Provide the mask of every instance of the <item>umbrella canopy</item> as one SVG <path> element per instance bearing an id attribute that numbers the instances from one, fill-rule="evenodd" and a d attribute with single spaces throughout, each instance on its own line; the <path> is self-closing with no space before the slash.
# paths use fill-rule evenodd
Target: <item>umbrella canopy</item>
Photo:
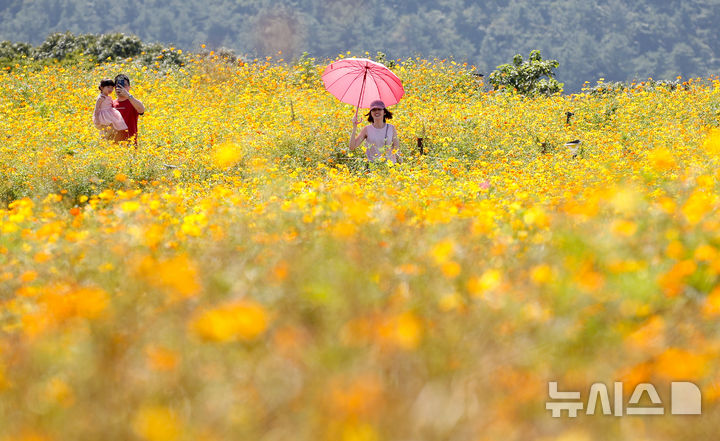
<path id="1" fill-rule="evenodd" d="M 362 58 L 346 58 L 332 63 L 326 67 L 322 77 L 326 90 L 341 101 L 358 107 L 369 108 L 371 101 L 382 100 L 386 106 L 396 104 L 405 93 L 400 79 L 384 65 Z"/>

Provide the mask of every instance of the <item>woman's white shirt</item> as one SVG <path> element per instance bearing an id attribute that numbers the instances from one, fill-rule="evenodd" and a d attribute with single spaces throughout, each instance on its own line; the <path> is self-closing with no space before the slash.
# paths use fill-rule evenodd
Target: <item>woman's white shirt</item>
<path id="1" fill-rule="evenodd" d="M 372 125 L 367 126 L 366 151 L 366 157 L 371 161 L 375 161 L 384 155 L 386 159 L 393 162 L 397 162 L 396 155 L 392 154 L 393 148 L 393 140 L 395 136 L 395 128 L 391 124 L 387 123 L 383 128 L 376 128 Z"/>

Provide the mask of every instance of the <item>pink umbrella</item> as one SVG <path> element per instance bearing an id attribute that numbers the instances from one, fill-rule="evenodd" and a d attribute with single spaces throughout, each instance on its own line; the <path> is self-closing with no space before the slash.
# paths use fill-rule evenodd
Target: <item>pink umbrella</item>
<path id="1" fill-rule="evenodd" d="M 357 106 L 356 117 L 360 107 L 369 108 L 371 101 L 382 100 L 386 106 L 397 104 L 405 92 L 400 79 L 384 65 L 362 58 L 347 58 L 339 60 L 328 65 L 322 75 L 323 82 L 326 90 L 343 102 Z"/>

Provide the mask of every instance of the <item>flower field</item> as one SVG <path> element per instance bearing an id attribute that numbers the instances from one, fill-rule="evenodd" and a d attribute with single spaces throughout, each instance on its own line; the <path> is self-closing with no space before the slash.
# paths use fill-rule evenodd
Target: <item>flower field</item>
<path id="1" fill-rule="evenodd" d="M 47 66 L 17 65 L 0 76 L 0 441 L 107 440 L 326 440 L 330 441 L 489 440 L 694 440 L 715 438 L 720 417 L 720 128 L 720 79 L 689 80 L 674 89 L 639 83 L 627 91 L 533 98 L 484 91 L 467 66 L 444 60 L 400 59 L 393 69 L 405 84 L 406 96 L 393 110 L 404 164 L 365 164 L 346 150 L 354 110 L 325 92 L 319 78 L 323 63 L 264 60 L 234 64 L 205 59 L 165 73 L 128 64 L 101 65 L 89 71 L 67 65 Z M 622 382 L 625 406 L 637 384 L 652 383 L 663 401 L 664 415 L 638 416 L 588 415 L 553 417 L 547 408 L 549 381 L 557 381 L 561 391 L 581 391 L 585 405 L 591 384 Z M 138 148 L 101 142 L 90 120 L 99 80 L 122 72 L 131 77 L 133 94 L 145 104 Z M 702 415 L 671 415 L 669 389 L 676 380 L 694 382 L 702 392 Z M 583 140 L 575 159 L 563 143 Z M 423 136 L 427 155 L 417 154 L 416 138 Z"/>

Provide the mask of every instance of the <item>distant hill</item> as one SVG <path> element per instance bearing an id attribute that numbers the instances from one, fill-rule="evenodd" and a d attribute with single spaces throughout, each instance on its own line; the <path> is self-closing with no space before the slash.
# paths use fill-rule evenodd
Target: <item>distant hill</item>
<path id="1" fill-rule="evenodd" d="M 130 0 L 115 2 L 107 0 L 1 0 L 0 5 L 0 39 L 38 44 L 51 32 L 97 33 L 122 32 L 136 35 L 144 41 L 161 43 L 196 52 L 203 43 L 210 49 L 227 47 L 240 54 L 276 57 L 280 50 L 285 60 L 297 57 L 305 51 L 318 58 L 334 57 L 349 50 L 354 54 L 383 52 L 393 59 L 414 56 L 449 58 L 473 64 L 486 73 L 520 53 L 526 56 L 532 49 L 540 49 L 544 57 L 559 60 L 558 80 L 565 83 L 565 91 L 578 91 L 585 80 L 594 84 L 598 78 L 614 81 L 638 79 L 674 79 L 677 75 L 706 77 L 720 70 L 720 33 L 715 29 L 720 20 L 720 0 L 639 0 L 632 2 L 617 0 L 491 0 L 480 2 L 473 0 L 364 0 L 353 2 L 345 0 Z"/>

